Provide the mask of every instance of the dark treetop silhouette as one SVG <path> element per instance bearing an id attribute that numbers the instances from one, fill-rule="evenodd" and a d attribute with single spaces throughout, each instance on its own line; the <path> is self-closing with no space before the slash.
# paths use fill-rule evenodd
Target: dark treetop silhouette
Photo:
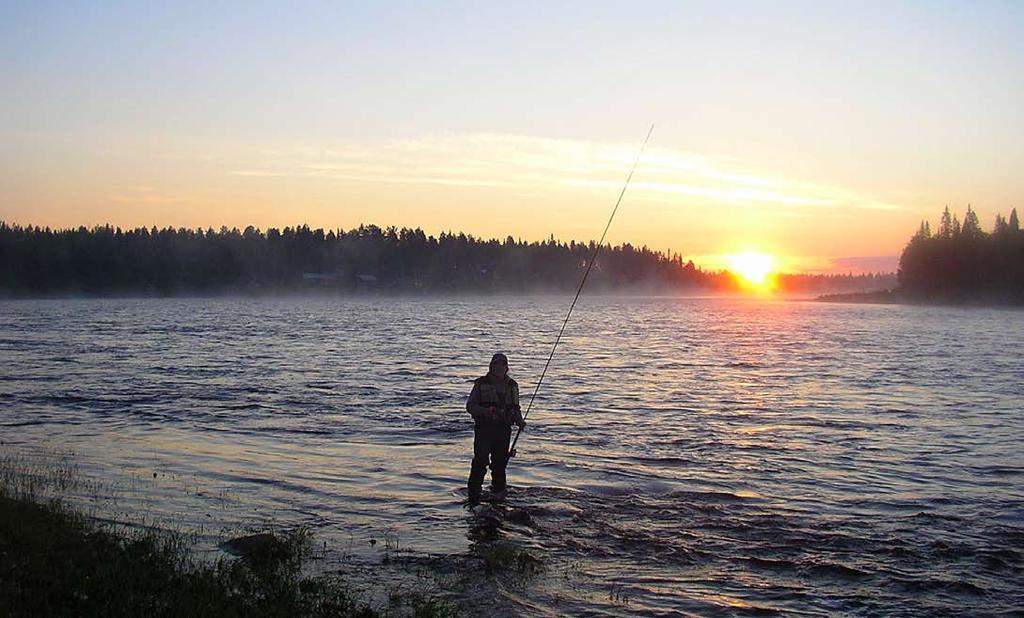
<path id="1" fill-rule="evenodd" d="M 593 249 L 593 243 L 561 242 L 552 237 L 542 242 L 527 242 L 509 237 L 502 241 L 446 232 L 434 238 L 417 229 L 362 225 L 349 231 L 312 229 L 305 225 L 280 229 L 207 229 L 139 228 L 127 230 L 106 226 L 57 230 L 0 223 L 0 294 L 17 297 L 56 294 L 152 294 L 156 295 L 322 289 L 345 291 L 474 292 L 564 291 L 574 289 Z M 680 256 L 626 243 L 603 250 L 588 284 L 596 291 L 639 289 L 662 291 L 733 291 L 737 285 L 728 273 L 704 271 Z M 782 291 L 808 294 L 893 287 L 892 275 L 780 275 L 779 286 Z"/>
<path id="2" fill-rule="evenodd" d="M 946 206 L 935 234 L 926 220 L 904 249 L 900 262 L 898 294 L 909 300 L 945 302 L 969 302 L 973 301 L 1023 303 L 1024 299 L 1024 234 L 1021 230 L 1016 209 L 1012 210 L 1008 219 L 997 214 L 992 233 L 986 233 L 982 229 L 976 214 L 969 205 L 962 224 Z"/>

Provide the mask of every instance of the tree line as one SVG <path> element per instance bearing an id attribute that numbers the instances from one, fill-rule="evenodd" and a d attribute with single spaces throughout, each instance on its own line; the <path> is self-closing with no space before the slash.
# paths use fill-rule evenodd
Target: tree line
<path id="1" fill-rule="evenodd" d="M 444 232 L 435 237 L 417 229 L 362 225 L 349 230 L 312 229 L 307 225 L 262 231 L 251 226 L 239 229 L 136 228 L 124 230 L 108 225 L 86 228 L 55 229 L 0 223 L 0 291 L 8 295 L 93 294 L 141 293 L 158 295 L 305 290 L 428 292 L 513 292 L 566 291 L 576 288 L 596 243 L 562 242 L 553 238 L 530 242 L 513 238 L 485 240 L 461 233 Z M 737 287 L 729 273 L 705 271 L 678 254 L 625 244 L 604 246 L 587 282 L 594 290 L 699 291 L 729 291 Z M 882 287 L 883 275 L 794 275 L 780 278 L 787 291 L 805 292 Z"/>
<path id="2" fill-rule="evenodd" d="M 1021 230 L 1017 210 L 1013 209 L 1008 218 L 997 213 L 991 233 L 983 231 L 977 213 L 969 205 L 962 221 L 946 206 L 935 232 L 924 220 L 903 251 L 898 274 L 901 294 L 917 300 L 952 301 L 987 301 L 1024 302 L 1024 234 Z"/>

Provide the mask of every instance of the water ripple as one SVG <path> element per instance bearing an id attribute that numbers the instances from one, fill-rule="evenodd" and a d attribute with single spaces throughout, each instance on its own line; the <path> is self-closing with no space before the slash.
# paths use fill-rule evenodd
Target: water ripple
<path id="1" fill-rule="evenodd" d="M 459 504 L 471 450 L 472 430 L 463 406 L 472 381 L 495 349 L 508 352 L 525 395 L 531 392 L 563 315 L 565 298 L 476 299 L 203 299 L 29 301 L 0 303 L 0 441 L 5 449 L 74 451 L 85 472 L 117 486 L 121 521 L 134 512 L 183 527 L 243 529 L 265 522 L 309 525 L 345 552 L 345 564 L 380 563 L 367 539 L 393 538 L 413 555 L 461 557 L 493 542 L 511 542 L 545 556 L 549 575 L 524 587 L 485 583 L 514 613 L 618 615 L 1011 615 L 1024 597 L 1024 419 L 1023 324 L 1020 311 L 716 300 L 583 298 L 531 413 L 531 424 L 511 465 L 510 506 L 525 519 L 473 519 Z"/>

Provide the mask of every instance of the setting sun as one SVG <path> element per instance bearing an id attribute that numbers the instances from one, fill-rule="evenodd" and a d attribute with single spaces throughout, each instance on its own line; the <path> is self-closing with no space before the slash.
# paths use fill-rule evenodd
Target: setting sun
<path id="1" fill-rule="evenodd" d="M 741 282 L 751 287 L 764 289 L 769 286 L 771 282 L 770 276 L 776 271 L 776 261 L 773 255 L 755 252 L 745 252 L 726 256 L 727 267 Z"/>

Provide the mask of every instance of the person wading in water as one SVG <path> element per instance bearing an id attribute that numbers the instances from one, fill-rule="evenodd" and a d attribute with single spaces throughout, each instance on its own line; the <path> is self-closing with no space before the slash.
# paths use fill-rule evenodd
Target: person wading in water
<path id="1" fill-rule="evenodd" d="M 504 354 L 498 353 L 491 358 L 488 374 L 475 380 L 466 407 L 475 422 L 474 431 L 474 452 L 468 484 L 468 494 L 470 505 L 479 501 L 488 462 L 491 469 L 491 492 L 494 498 L 502 500 L 506 491 L 506 472 L 512 423 L 523 429 L 526 425 L 519 403 L 519 391 L 517 382 L 508 375 L 508 359 Z"/>

